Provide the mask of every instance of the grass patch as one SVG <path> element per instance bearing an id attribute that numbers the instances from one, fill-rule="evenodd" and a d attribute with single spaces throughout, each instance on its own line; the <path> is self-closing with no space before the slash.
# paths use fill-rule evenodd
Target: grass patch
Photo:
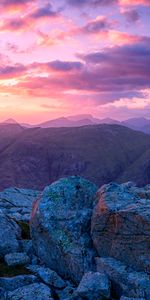
<path id="1" fill-rule="evenodd" d="M 0 277 L 11 277 L 19 275 L 26 275 L 33 274 L 23 266 L 18 266 L 14 267 L 16 266 L 11 267 L 7 266 L 3 260 L 1 258 L 0 263 Z"/>
<path id="2" fill-rule="evenodd" d="M 21 229 L 21 235 L 22 239 L 27 239 L 27 240 L 31 238 L 30 235 L 30 228 L 28 223 L 21 221 L 19 221 L 17 222 Z"/>

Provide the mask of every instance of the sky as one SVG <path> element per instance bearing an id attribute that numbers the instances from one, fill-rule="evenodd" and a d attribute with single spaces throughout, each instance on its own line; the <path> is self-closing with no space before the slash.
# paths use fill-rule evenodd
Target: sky
<path id="1" fill-rule="evenodd" d="M 0 121 L 10 118 L 14 118 L 19 122 L 28 122 L 32 124 L 63 116 L 79 114 L 90 114 L 101 119 L 108 117 L 120 120 L 135 117 L 143 117 L 150 118 L 150 0 L 22 0 L 0 0 L 0 78 Z"/>

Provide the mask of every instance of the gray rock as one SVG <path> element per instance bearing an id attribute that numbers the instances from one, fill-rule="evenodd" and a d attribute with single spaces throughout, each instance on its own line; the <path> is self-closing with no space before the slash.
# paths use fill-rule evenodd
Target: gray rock
<path id="1" fill-rule="evenodd" d="M 0 257 L 2 257 L 8 253 L 13 252 L 15 252 L 19 250 L 19 244 L 18 240 L 21 236 L 21 232 L 20 227 L 16 224 L 17 223 L 8 217 L 0 210 Z"/>
<path id="2" fill-rule="evenodd" d="M 77 289 L 76 294 L 82 298 L 85 299 L 89 300 L 98 299 L 102 299 L 104 298 L 109 299 L 110 297 L 110 282 L 108 278 L 104 273 L 94 272 L 87 272 L 83 277 Z"/>
<path id="3" fill-rule="evenodd" d="M 0 287 L 3 288 L 8 291 L 12 291 L 26 285 L 31 284 L 37 282 L 38 282 L 38 280 L 36 276 L 32 275 L 18 275 L 20 276 L 10 277 L 11 278 L 0 277 Z"/>
<path id="4" fill-rule="evenodd" d="M 29 264 L 30 260 L 29 256 L 25 253 L 21 253 L 17 252 L 19 253 L 12 253 L 5 255 L 5 259 L 4 257 L 6 263 L 7 263 L 8 266 L 12 266 L 23 265 Z"/>
<path id="5" fill-rule="evenodd" d="M 143 272 L 138 272 L 134 271 L 129 267 L 113 258 L 109 257 L 105 258 L 96 258 L 97 271 L 101 272 L 105 272 L 111 281 L 112 283 L 112 288 L 115 298 L 119 298 L 123 295 L 130 298 L 145 298 L 148 300 L 150 299 L 150 276 L 147 274 Z"/>
<path id="6" fill-rule="evenodd" d="M 34 273 L 38 275 L 44 282 L 45 283 L 53 287 L 60 289 L 62 289 L 66 287 L 66 283 L 62 279 L 56 272 L 48 268 L 47 268 L 40 266 L 33 266 L 31 265 L 27 268 L 30 270 Z"/>
<path id="7" fill-rule="evenodd" d="M 35 204 L 32 211 L 31 228 L 31 233 L 34 247 L 37 254 L 49 267 L 57 272 L 61 276 L 72 279 L 73 281 L 78 283 L 86 271 L 92 270 L 93 266 L 93 259 L 94 255 L 90 233 L 90 226 L 92 210 L 95 203 L 95 193 L 97 189 L 95 185 L 88 181 L 77 176 L 71 176 L 73 177 L 63 178 L 47 187 L 46 187 L 41 197 Z"/>
<path id="8" fill-rule="evenodd" d="M 99 201 L 93 211 L 91 230 L 93 242 L 98 252 L 99 256 L 110 256 L 115 258 L 134 268 L 136 271 L 145 271 L 150 272 L 150 265 L 148 257 L 150 248 L 150 189 L 146 188 L 136 188 L 138 187 L 123 184 L 119 185 L 119 184 L 112 183 L 102 187 L 97 194 Z"/>
<path id="9" fill-rule="evenodd" d="M 53 300 L 53 298 L 51 296 L 51 291 L 49 287 L 41 283 L 33 283 L 35 284 L 28 285 L 17 289 L 12 292 L 9 292 L 7 298 L 8 296 L 7 300 Z"/>

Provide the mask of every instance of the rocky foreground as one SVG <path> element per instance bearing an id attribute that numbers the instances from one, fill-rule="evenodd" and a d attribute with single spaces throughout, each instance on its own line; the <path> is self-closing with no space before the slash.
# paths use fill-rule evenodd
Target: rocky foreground
<path id="1" fill-rule="evenodd" d="M 140 189 L 130 182 L 121 185 L 114 183 L 102 186 L 99 190 L 94 184 L 80 177 L 67 177 L 58 181 L 45 188 L 43 192 L 21 189 L 7 189 L 0 193 L 0 300 L 81 300 L 116 299 L 127 300 L 131 298 L 150 300 L 150 185 Z"/>

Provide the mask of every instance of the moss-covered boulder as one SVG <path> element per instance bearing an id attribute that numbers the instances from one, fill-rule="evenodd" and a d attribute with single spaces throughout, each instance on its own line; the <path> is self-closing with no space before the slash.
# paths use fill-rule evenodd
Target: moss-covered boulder
<path id="1" fill-rule="evenodd" d="M 93 259 L 94 255 L 93 251 L 92 242 L 90 236 L 90 227 L 92 211 L 95 201 L 95 195 L 97 188 L 94 184 L 78 176 L 71 176 L 73 177 L 63 178 L 47 187 L 46 187 L 42 195 L 35 203 L 33 207 L 31 223 L 31 234 L 33 242 L 33 245 L 38 256 L 52 269 L 65 278 L 71 278 L 73 281 L 78 283 L 86 271 L 92 270 L 93 266 Z"/>

